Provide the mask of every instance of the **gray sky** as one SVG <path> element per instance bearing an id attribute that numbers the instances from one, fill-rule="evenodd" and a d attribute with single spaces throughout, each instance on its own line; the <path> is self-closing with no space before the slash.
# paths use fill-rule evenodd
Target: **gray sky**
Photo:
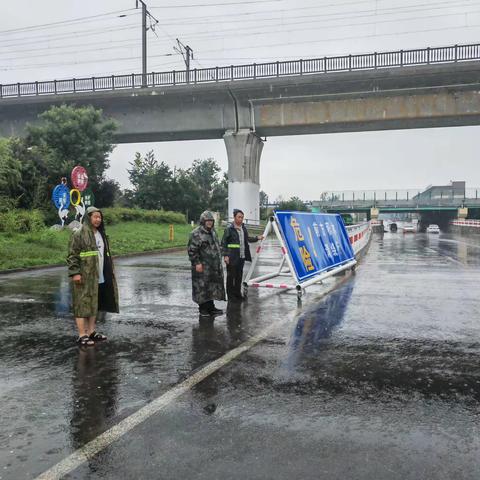
<path id="1" fill-rule="evenodd" d="M 256 0 L 148 0 L 149 10 L 160 21 L 154 32 L 149 32 L 149 71 L 184 69 L 183 60 L 173 49 L 177 37 L 193 48 L 197 67 L 311 57 L 478 42 L 480 27 L 480 0 Z M 480 187 L 480 169 L 477 163 L 479 127 L 454 128 L 335 134 L 269 138 L 264 148 L 261 163 L 261 187 L 272 198 L 296 195 L 306 199 L 316 199 L 323 190 L 417 188 L 432 184 L 444 184 L 452 180 L 466 180 L 469 187 Z M 0 83 L 8 83 L 136 72 L 140 72 L 140 17 L 133 0 L 47 0 L 41 1 L 17 0 L 0 4 Z M 128 185 L 127 168 L 136 151 L 145 152 L 153 148 L 157 158 L 174 167 L 188 167 L 195 158 L 214 157 L 225 170 L 227 166 L 226 153 L 222 140 L 119 145 L 112 154 L 109 174 L 124 186 Z"/>

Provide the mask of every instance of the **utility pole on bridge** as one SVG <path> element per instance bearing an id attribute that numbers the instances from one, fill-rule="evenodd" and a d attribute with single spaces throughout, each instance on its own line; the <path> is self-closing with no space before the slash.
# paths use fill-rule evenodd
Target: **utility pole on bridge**
<path id="1" fill-rule="evenodd" d="M 173 47 L 176 52 L 181 54 L 184 60 L 186 67 L 186 83 L 190 83 L 190 60 L 194 58 L 193 55 L 193 49 L 188 45 L 184 45 L 178 38 L 176 39 L 178 46 L 179 47 Z"/>
<path id="2" fill-rule="evenodd" d="M 142 12 L 142 87 L 147 87 L 147 31 L 150 29 L 154 30 L 154 26 L 160 22 L 148 11 L 146 3 L 142 0 L 136 0 L 136 8 L 139 9 L 139 3 L 141 4 Z M 147 16 L 150 20 L 150 24 L 147 28 Z"/>

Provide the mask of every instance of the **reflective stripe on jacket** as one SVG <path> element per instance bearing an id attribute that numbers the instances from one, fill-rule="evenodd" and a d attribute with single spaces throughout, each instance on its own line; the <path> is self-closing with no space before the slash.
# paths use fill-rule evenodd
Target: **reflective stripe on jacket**
<path id="1" fill-rule="evenodd" d="M 222 240 L 222 252 L 223 256 L 228 256 L 231 264 L 236 264 L 240 259 L 240 240 L 238 231 L 233 223 L 231 223 L 226 227 Z M 249 242 L 252 243 L 259 241 L 257 236 L 249 237 L 246 227 L 242 223 L 242 229 L 244 237 L 245 247 L 245 261 L 251 261 L 252 259 L 249 246 Z"/>

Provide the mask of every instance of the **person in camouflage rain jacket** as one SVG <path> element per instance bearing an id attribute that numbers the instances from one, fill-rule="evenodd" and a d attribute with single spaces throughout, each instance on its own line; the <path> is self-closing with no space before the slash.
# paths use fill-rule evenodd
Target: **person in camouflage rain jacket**
<path id="1" fill-rule="evenodd" d="M 203 316 L 221 314 L 222 310 L 216 308 L 214 304 L 214 300 L 226 300 L 225 294 L 221 248 L 214 226 L 214 216 L 210 211 L 204 211 L 200 217 L 200 225 L 191 233 L 188 244 L 188 253 L 191 264 L 192 272 L 192 298 L 199 306 L 200 315 Z"/>
<path id="2" fill-rule="evenodd" d="M 68 273 L 73 282 L 73 310 L 79 334 L 78 342 L 82 345 L 93 345 L 95 341 L 106 340 L 106 336 L 95 331 L 96 318 L 98 311 L 102 311 L 118 313 L 118 292 L 108 240 L 104 230 L 103 216 L 100 210 L 94 207 L 89 207 L 86 212 L 82 227 L 72 235 L 69 246 L 69 253 L 67 259 Z"/>

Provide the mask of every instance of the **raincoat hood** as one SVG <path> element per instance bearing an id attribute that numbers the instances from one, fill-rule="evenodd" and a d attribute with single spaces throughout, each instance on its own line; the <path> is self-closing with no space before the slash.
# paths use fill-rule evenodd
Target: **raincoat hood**
<path id="1" fill-rule="evenodd" d="M 200 222 L 199 220 L 200 225 L 205 226 L 205 222 L 208 220 L 212 220 L 214 222 L 212 228 L 213 228 L 215 224 L 215 218 L 212 212 L 210 211 L 205 211 L 201 214 L 200 218 Z"/>
<path id="2" fill-rule="evenodd" d="M 89 215 L 95 212 L 100 212 L 101 214 L 101 210 L 93 206 L 89 206 L 86 211 L 87 214 Z"/>
<path id="3" fill-rule="evenodd" d="M 93 228 L 91 221 L 91 215 L 95 212 L 99 212 L 102 216 L 102 222 L 99 228 L 99 230 L 103 232 L 104 228 L 103 214 L 101 210 L 93 206 L 91 206 L 87 208 L 87 209 L 83 219 L 83 225 L 85 225 L 89 227 L 89 228 Z"/>

